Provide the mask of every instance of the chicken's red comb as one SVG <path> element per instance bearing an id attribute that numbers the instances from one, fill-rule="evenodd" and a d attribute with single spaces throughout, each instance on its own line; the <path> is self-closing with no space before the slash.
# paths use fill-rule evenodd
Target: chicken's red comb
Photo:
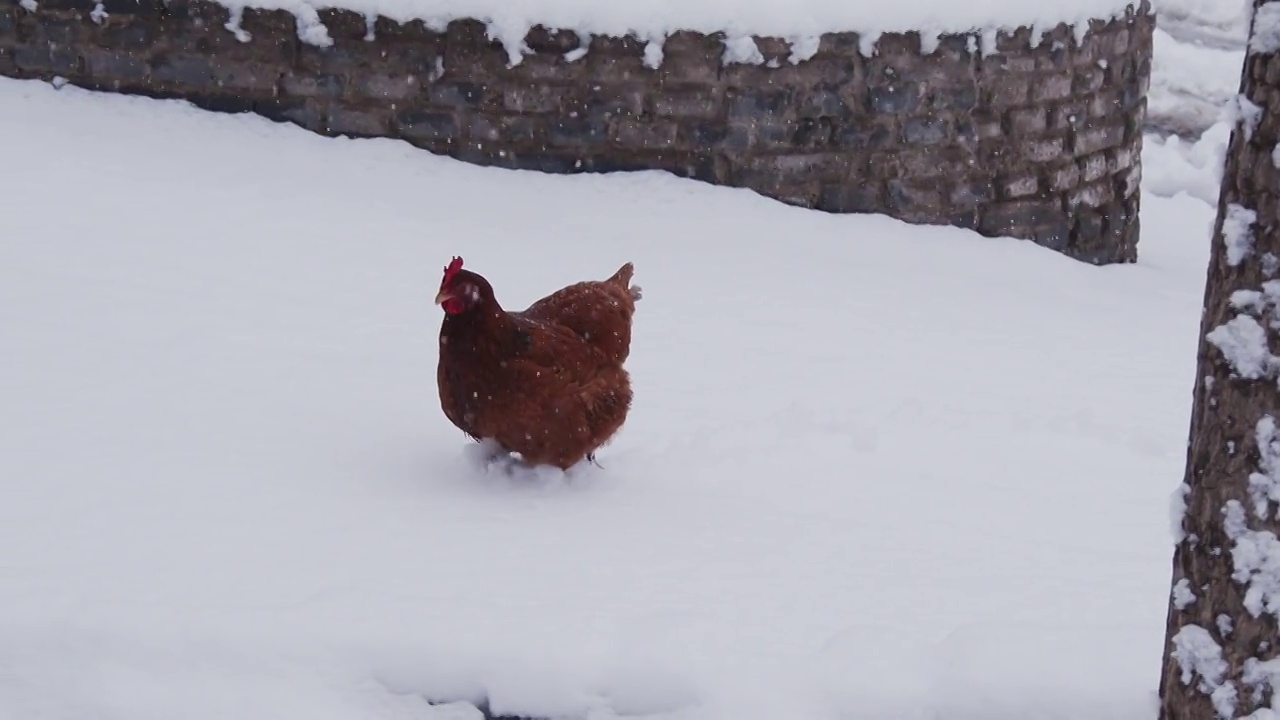
<path id="1" fill-rule="evenodd" d="M 463 265 L 463 261 L 461 257 L 455 256 L 447 267 L 444 268 L 444 277 L 442 281 L 442 285 L 448 284 L 451 279 L 459 272 Z"/>

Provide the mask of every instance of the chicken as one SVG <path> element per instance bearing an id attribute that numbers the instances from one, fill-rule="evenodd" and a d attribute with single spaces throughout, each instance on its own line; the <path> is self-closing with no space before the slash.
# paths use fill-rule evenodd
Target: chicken
<path id="1" fill-rule="evenodd" d="M 435 302 L 444 308 L 437 379 L 442 411 L 451 422 L 474 440 L 491 439 L 507 452 L 517 452 L 526 463 L 567 469 L 584 459 L 594 462 L 594 452 L 610 440 L 624 425 L 633 399 L 630 378 L 622 363 L 630 354 L 631 323 L 640 289 L 630 284 L 634 267 L 627 262 L 608 280 L 583 282 L 563 288 L 519 313 L 502 309 L 487 279 L 462 267 L 462 258 L 455 258 L 446 268 Z"/>

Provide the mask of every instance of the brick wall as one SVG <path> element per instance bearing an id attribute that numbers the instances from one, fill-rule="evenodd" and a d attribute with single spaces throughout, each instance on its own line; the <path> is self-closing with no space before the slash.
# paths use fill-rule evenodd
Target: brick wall
<path id="1" fill-rule="evenodd" d="M 333 43 L 325 48 L 298 40 L 298 21 L 285 11 L 244 10 L 238 35 L 227 29 L 228 10 L 201 0 L 42 0 L 32 12 L 12 0 L 0 0 L 0 75 L 63 79 L 88 88 L 187 99 L 212 111 L 251 111 L 327 134 L 398 137 L 428 150 L 471 162 L 554 172 L 660 169 L 719 184 L 746 187 L 786 202 L 833 212 L 877 212 L 919 223 L 959 225 L 987 234 L 1026 238 L 1090 263 L 1126 262 L 1136 259 L 1141 145 L 1155 21 L 1145 0 L 1120 19 L 1092 22 L 1081 40 L 1064 24 L 1034 42 L 1030 30 L 1000 35 L 984 55 L 974 34 L 946 37 L 926 54 L 916 33 L 881 36 L 873 57 L 863 57 L 855 33 L 826 34 L 812 58 L 793 64 L 784 40 L 756 38 L 767 64 L 725 64 L 722 38 L 688 32 L 668 37 L 659 69 L 644 65 L 644 43 L 631 38 L 593 37 L 584 56 L 573 33 L 533 29 L 526 40 L 533 53 L 511 68 L 506 51 L 475 20 L 456 20 L 442 32 L 378 17 L 370 30 L 364 16 L 342 10 L 319 13 Z"/>

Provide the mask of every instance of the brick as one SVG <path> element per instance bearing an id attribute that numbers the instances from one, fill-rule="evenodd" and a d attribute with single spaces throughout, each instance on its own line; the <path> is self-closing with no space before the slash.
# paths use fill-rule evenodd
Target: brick
<path id="1" fill-rule="evenodd" d="M 657 148 L 668 148 L 675 144 L 678 126 L 674 122 L 648 121 L 640 121 L 625 119 L 619 121 L 616 129 L 615 140 L 618 144 L 628 148 L 650 149 Z"/>
<path id="2" fill-rule="evenodd" d="M 150 17 L 157 17 L 168 12 L 163 0 L 101 0 L 102 7 L 110 16 L 119 17 L 132 15 Z M 95 5 L 97 0 L 89 3 L 91 8 Z"/>
<path id="3" fill-rule="evenodd" d="M 1088 118 L 1088 107 L 1086 103 L 1078 101 L 1073 101 L 1054 105 L 1049 111 L 1048 116 L 1050 128 L 1058 130 L 1070 129 L 1079 126 Z"/>
<path id="4" fill-rule="evenodd" d="M 1064 220 L 1066 214 L 1057 200 L 1013 200 L 993 203 L 983 208 L 980 213 L 979 228 L 983 233 L 1003 236 L 1024 237 L 1032 232 L 1034 228 L 1047 226 Z"/>
<path id="5" fill-rule="evenodd" d="M 1081 173 L 1080 166 L 1073 162 L 1051 170 L 1047 173 L 1047 183 L 1050 190 L 1054 192 L 1060 192 L 1072 189 L 1078 185 L 1081 179 Z"/>
<path id="6" fill-rule="evenodd" d="M 752 135 L 750 126 L 739 124 L 726 125 L 719 122 L 692 120 L 681 123 L 677 136 L 679 144 L 700 151 L 716 149 L 728 152 L 741 152 L 752 146 Z"/>
<path id="7" fill-rule="evenodd" d="M 1101 178 L 1108 174 L 1108 160 L 1105 153 L 1099 153 L 1080 159 L 1079 165 L 1083 182 L 1092 182 Z"/>
<path id="8" fill-rule="evenodd" d="M 459 128 L 455 116 L 451 113 L 427 111 L 423 110 L 409 110 L 399 113 L 395 118 L 394 123 L 398 134 L 410 140 L 429 141 L 448 141 L 457 137 Z"/>
<path id="9" fill-rule="evenodd" d="M 837 213 L 872 213 L 882 210 L 883 204 L 879 186 L 873 183 L 857 181 L 826 184 L 821 186 L 817 207 L 822 210 Z"/>
<path id="10" fill-rule="evenodd" d="M 999 180 L 1000 193 L 1002 198 L 1013 199 L 1031 196 L 1039 192 L 1039 182 L 1037 176 L 1028 172 L 1016 175 L 1004 177 Z"/>
<path id="11" fill-rule="evenodd" d="M 1029 81 L 1016 77 L 1001 77 L 995 81 L 994 86 L 986 89 L 983 93 L 986 105 L 996 108 L 1002 108 L 1026 104 L 1030 91 Z"/>
<path id="12" fill-rule="evenodd" d="M 845 126 L 837 129 L 834 136 L 835 143 L 840 147 L 857 150 L 881 148 L 892 145 L 897 135 L 895 125 L 890 122 L 881 121 L 879 122 L 862 122 Z"/>
<path id="13" fill-rule="evenodd" d="M 986 179 L 960 180 L 952 188 L 949 194 L 949 201 L 953 207 L 967 209 L 977 208 L 991 201 L 995 196 L 995 187 L 992 181 Z"/>
<path id="14" fill-rule="evenodd" d="M 921 89 L 917 84 L 905 82 L 869 88 L 867 101 L 870 112 L 882 115 L 899 115 L 912 113 L 919 107 L 921 98 Z"/>
<path id="15" fill-rule="evenodd" d="M 894 179 L 886 184 L 885 205 L 889 215 L 911 222 L 919 222 L 942 223 L 946 221 L 948 205 L 943 197 L 942 192 L 936 183 L 923 183 Z"/>
<path id="16" fill-rule="evenodd" d="M 137 51 L 151 49 L 156 43 L 157 37 L 156 32 L 157 24 L 148 21 L 132 19 L 124 23 L 113 22 L 103 27 L 98 36 L 100 45 L 108 49 L 131 50 Z"/>
<path id="17" fill-rule="evenodd" d="M 516 87 L 508 87 L 503 94 L 503 105 L 508 110 L 516 112 L 546 113 L 555 111 L 560 107 L 561 93 L 557 87 L 541 85 L 527 85 Z"/>
<path id="18" fill-rule="evenodd" d="M 757 146 L 764 149 L 773 150 L 790 150 L 795 148 L 798 125 L 783 120 L 764 123 L 757 123 L 754 127 L 754 134 Z"/>
<path id="19" fill-rule="evenodd" d="M 820 87 L 804 96 L 799 103 L 797 112 L 802 117 L 825 117 L 843 119 L 851 116 L 852 111 L 841 95 L 836 89 L 829 87 Z"/>
<path id="20" fill-rule="evenodd" d="M 337 109 L 331 109 L 326 118 L 325 125 L 329 133 L 361 137 L 375 137 L 386 136 L 390 129 L 390 120 L 386 113 L 377 111 L 368 111 Z"/>
<path id="21" fill-rule="evenodd" d="M 1124 199 L 1128 199 L 1132 197 L 1139 191 L 1142 174 L 1142 166 L 1138 164 L 1129 169 L 1122 177 L 1121 186 L 1121 194 Z"/>
<path id="22" fill-rule="evenodd" d="M 1100 207 L 1114 199 L 1114 189 L 1112 183 L 1105 181 L 1100 181 L 1081 186 L 1067 195 L 1067 201 L 1068 207 L 1082 205 L 1095 208 Z"/>
<path id="23" fill-rule="evenodd" d="M 1061 137 L 1052 137 L 1026 141 L 1022 146 L 1022 156 L 1033 163 L 1044 163 L 1058 159 L 1067 154 L 1065 140 Z"/>
<path id="24" fill-rule="evenodd" d="M 1123 106 L 1121 95 L 1115 90 L 1101 90 L 1088 101 L 1088 112 L 1091 117 L 1101 119 L 1113 117 L 1119 114 Z"/>
<path id="25" fill-rule="evenodd" d="M 484 103 L 487 93 L 487 87 L 480 84 L 463 82 L 433 84 L 429 89 L 428 96 L 432 104 L 452 107 L 475 107 Z"/>
<path id="26" fill-rule="evenodd" d="M 85 68 L 89 76 L 98 84 L 117 89 L 122 85 L 136 85 L 149 77 L 149 67 L 145 60 L 130 54 L 97 49 L 88 49 L 84 55 Z"/>
<path id="27" fill-rule="evenodd" d="M 605 144 L 608 139 L 608 125 L 602 122 L 579 118 L 564 118 L 550 121 L 548 132 L 548 137 L 552 145 L 575 147 L 595 147 Z"/>
<path id="28" fill-rule="evenodd" d="M 728 117 L 730 121 L 760 122 L 772 119 L 785 119 L 790 113 L 790 92 L 778 90 L 748 90 L 735 92 L 728 97 Z"/>
<path id="29" fill-rule="evenodd" d="M 309 97 L 340 97 L 344 91 L 344 79 L 335 75 L 323 75 L 315 76 L 291 74 L 287 74 L 281 80 L 280 86 L 283 93 L 290 96 Z"/>
<path id="30" fill-rule="evenodd" d="M 810 149 L 826 147 L 834 143 L 834 131 L 835 125 L 831 118 L 825 116 L 817 118 L 802 118 L 797 122 L 793 137 L 793 143 L 800 148 Z"/>
<path id="31" fill-rule="evenodd" d="M 689 117 L 710 118 L 718 115 L 721 108 L 721 99 L 718 93 L 709 88 L 699 88 L 679 91 L 667 90 L 653 97 L 653 111 L 655 115 L 666 117 Z"/>
<path id="32" fill-rule="evenodd" d="M 17 67 L 28 72 L 47 73 L 54 73 L 72 77 L 79 73 L 80 61 L 78 54 L 69 48 L 49 46 L 34 46 L 18 47 L 13 52 L 13 61 Z"/>
<path id="33" fill-rule="evenodd" d="M 1073 83 L 1073 93 L 1077 95 L 1086 95 L 1091 94 L 1101 88 L 1105 81 L 1105 74 L 1100 68 L 1094 67 L 1079 70 L 1075 73 Z"/>
<path id="34" fill-rule="evenodd" d="M 928 105 L 935 110 L 951 110 L 966 111 L 974 108 L 977 103 L 978 91 L 976 83 L 962 80 L 960 84 L 932 89 L 928 96 Z"/>
<path id="35" fill-rule="evenodd" d="M 1042 132 L 1048 127 L 1047 112 L 1043 107 L 1028 107 L 1009 110 L 1006 116 L 1008 128 L 1007 133 L 1014 136 L 1021 136 L 1034 135 Z"/>
<path id="36" fill-rule="evenodd" d="M 378 74 L 371 74 L 357 78 L 357 90 L 363 96 L 377 99 L 398 101 L 420 96 L 422 92 L 420 81 L 416 76 L 397 76 Z"/>
<path id="37" fill-rule="evenodd" d="M 1031 88 L 1030 96 L 1033 101 L 1040 102 L 1051 100 L 1062 100 L 1072 96 L 1073 88 L 1073 78 L 1065 75 L 1048 75 L 1040 78 Z"/>
<path id="38" fill-rule="evenodd" d="M 288 122 L 299 125 L 310 130 L 317 131 L 322 128 L 322 116 L 318 109 L 310 102 L 300 99 L 275 98 L 275 99 L 253 101 L 252 108 L 254 112 L 277 122 Z"/>
<path id="39" fill-rule="evenodd" d="M 1090 154 L 1109 148 L 1115 147 L 1123 143 L 1125 139 L 1125 128 L 1122 122 L 1077 129 L 1073 134 L 1072 150 L 1074 154 L 1078 156 Z"/>
<path id="40" fill-rule="evenodd" d="M 274 93 L 277 78 L 276 73 L 266 66 L 227 62 L 191 56 L 166 56 L 158 56 L 152 63 L 151 75 L 154 80 L 162 84 L 180 88 L 185 92 L 189 89 L 204 92 L 213 91 L 226 92 L 240 90 Z"/>
<path id="41" fill-rule="evenodd" d="M 903 123 L 903 139 L 907 144 L 916 145 L 931 145 L 941 143 L 952 135 L 952 123 L 949 117 L 943 116 L 932 116 L 923 118 L 910 118 Z"/>

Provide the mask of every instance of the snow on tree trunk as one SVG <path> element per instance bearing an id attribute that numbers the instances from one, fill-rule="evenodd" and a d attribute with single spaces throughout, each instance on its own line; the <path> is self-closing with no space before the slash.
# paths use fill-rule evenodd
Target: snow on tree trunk
<path id="1" fill-rule="evenodd" d="M 1175 549 L 1160 691 L 1162 720 L 1248 717 L 1252 720 L 1277 720 L 1275 687 L 1280 685 L 1280 635 L 1276 632 L 1280 601 L 1280 391 L 1280 280 L 1280 218 L 1276 199 L 1280 192 L 1280 114 L 1280 2 L 1254 1 L 1249 48 L 1242 74 L 1238 106 L 1259 111 L 1240 114 L 1228 150 L 1207 277 L 1185 477 L 1173 498 Z"/>

